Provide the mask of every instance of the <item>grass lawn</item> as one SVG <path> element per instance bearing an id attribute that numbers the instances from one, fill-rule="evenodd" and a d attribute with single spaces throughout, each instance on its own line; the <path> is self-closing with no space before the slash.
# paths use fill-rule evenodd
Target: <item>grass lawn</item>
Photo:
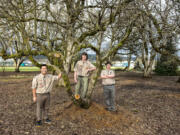
<path id="1" fill-rule="evenodd" d="M 37 67 L 20 67 L 20 71 L 39 71 L 41 70 Z M 5 67 L 5 72 L 6 71 L 13 71 L 11 72 L 15 71 L 15 67 Z M 115 70 L 122 69 L 124 68 L 118 67 L 110 67 Z M 2 72 L 4 68 L 4 67 L 0 67 L 0 72 Z M 105 70 L 105 67 L 104 68 Z"/>
<path id="2" fill-rule="evenodd" d="M 113 67 L 112 65 L 111 69 L 115 70 L 119 70 L 117 69 L 122 70 L 125 68 L 123 67 Z"/>
<path id="3" fill-rule="evenodd" d="M 20 67 L 20 71 L 39 71 L 41 70 L 37 67 Z M 11 72 L 15 71 L 15 67 L 5 67 L 5 71 L 13 71 Z M 1 73 L 4 69 L 4 67 L 0 67 L 0 71 Z"/>

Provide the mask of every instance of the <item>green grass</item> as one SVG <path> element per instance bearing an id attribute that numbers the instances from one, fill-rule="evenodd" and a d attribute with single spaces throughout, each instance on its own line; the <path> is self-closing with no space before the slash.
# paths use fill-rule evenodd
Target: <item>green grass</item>
<path id="1" fill-rule="evenodd" d="M 116 70 L 122 70 L 126 67 L 113 67 L 112 65 L 111 69 Z M 103 65 L 103 69 L 106 69 L 105 65 L 104 67 Z M 132 69 L 131 67 L 130 70 Z"/>
<path id="2" fill-rule="evenodd" d="M 111 69 L 116 70 L 121 69 L 121 70 L 125 68 L 123 67 L 113 67 L 112 65 Z"/>
<path id="3" fill-rule="evenodd" d="M 41 70 L 37 67 L 20 67 L 20 71 L 39 71 Z M 5 67 L 5 73 L 7 71 L 13 72 L 14 70 L 15 72 L 15 67 Z M 4 67 L 0 67 L 0 72 L 2 72 L 4 68 Z"/>

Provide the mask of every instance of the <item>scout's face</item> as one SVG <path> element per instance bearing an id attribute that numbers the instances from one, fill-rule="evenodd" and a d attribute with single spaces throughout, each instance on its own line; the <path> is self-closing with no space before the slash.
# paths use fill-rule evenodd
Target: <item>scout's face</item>
<path id="1" fill-rule="evenodd" d="M 45 75 L 47 72 L 47 67 L 46 66 L 42 66 L 41 69 L 41 74 Z"/>
<path id="2" fill-rule="evenodd" d="M 109 71 L 111 68 L 111 64 L 107 64 L 106 67 Z"/>
<path id="3" fill-rule="evenodd" d="M 87 60 L 87 56 L 86 55 L 82 55 L 82 60 L 85 61 Z"/>

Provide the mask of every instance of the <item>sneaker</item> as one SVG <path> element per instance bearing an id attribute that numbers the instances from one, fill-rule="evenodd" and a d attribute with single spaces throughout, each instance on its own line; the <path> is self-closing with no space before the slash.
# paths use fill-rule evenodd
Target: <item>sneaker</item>
<path id="1" fill-rule="evenodd" d="M 51 123 L 51 120 L 47 118 L 45 121 L 45 123 L 51 124 L 49 123 Z"/>
<path id="2" fill-rule="evenodd" d="M 38 121 L 36 121 L 35 125 L 37 126 L 41 126 L 42 125 L 42 121 L 40 120 Z"/>
<path id="3" fill-rule="evenodd" d="M 112 107 L 109 111 L 116 113 L 118 112 L 117 109 L 113 108 Z"/>

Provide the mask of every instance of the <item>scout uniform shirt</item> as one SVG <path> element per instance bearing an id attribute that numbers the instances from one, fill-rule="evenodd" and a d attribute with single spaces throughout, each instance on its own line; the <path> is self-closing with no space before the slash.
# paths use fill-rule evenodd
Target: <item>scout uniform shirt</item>
<path id="1" fill-rule="evenodd" d="M 111 85 L 115 84 L 115 79 L 113 78 L 109 78 L 105 79 L 102 79 L 102 84 L 105 85 Z M 115 77 L 115 72 L 112 70 L 111 70 L 105 69 L 107 70 L 102 70 L 101 75 L 102 76 L 110 75 L 114 75 Z"/>
<path id="2" fill-rule="evenodd" d="M 96 68 L 95 67 L 92 63 L 91 65 L 91 62 L 87 60 L 85 61 L 79 60 L 81 61 L 78 61 L 74 69 L 75 72 L 77 72 L 77 75 L 80 76 L 89 76 L 88 69 L 92 68 Z"/>
<path id="3" fill-rule="evenodd" d="M 58 76 L 51 75 L 49 74 L 45 75 L 41 74 L 39 74 L 33 78 L 32 85 L 32 89 L 36 89 L 36 93 L 42 93 L 40 94 L 45 93 L 49 93 L 52 89 L 54 80 L 58 80 Z"/>

